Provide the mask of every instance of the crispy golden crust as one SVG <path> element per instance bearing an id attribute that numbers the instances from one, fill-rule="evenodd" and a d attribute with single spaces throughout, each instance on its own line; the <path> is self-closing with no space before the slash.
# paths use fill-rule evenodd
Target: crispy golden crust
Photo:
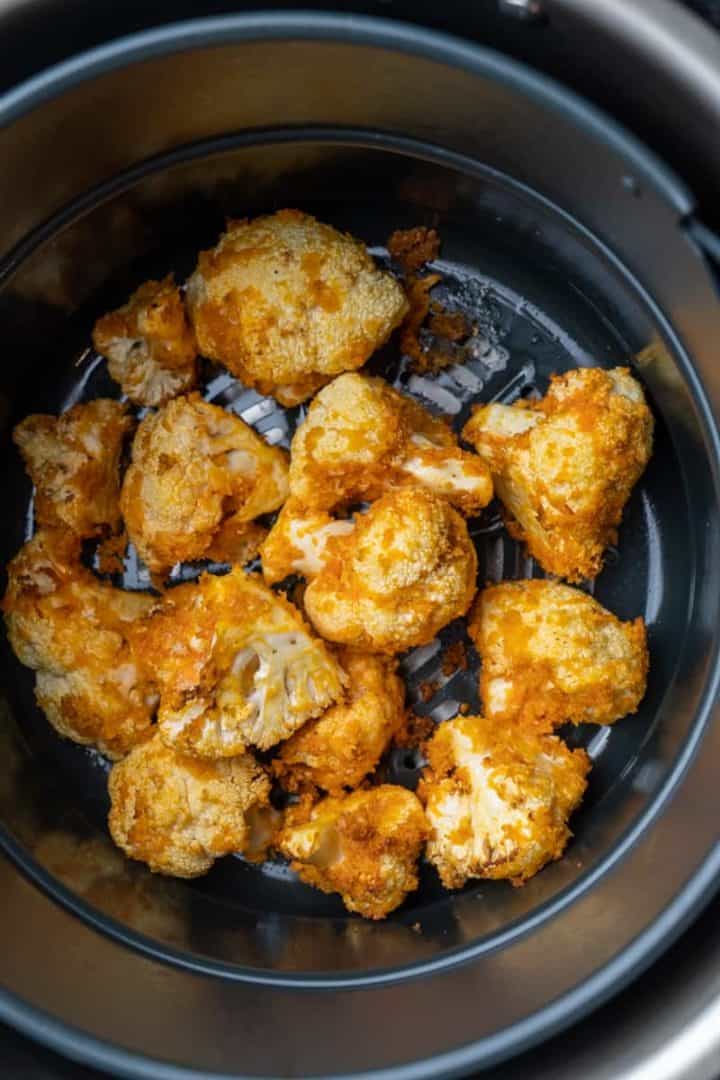
<path id="1" fill-rule="evenodd" d="M 403 788 L 390 784 L 355 792 L 342 798 L 327 797 L 308 811 L 307 804 L 288 811 L 285 825 L 278 837 L 277 846 L 303 881 L 327 893 L 339 892 L 347 909 L 370 919 L 382 919 L 401 904 L 405 898 L 418 884 L 416 864 L 427 833 L 427 827 L 422 807 L 415 795 Z"/>
<path id="2" fill-rule="evenodd" d="M 467 627 L 482 659 L 480 689 L 486 716 L 500 722 L 518 720 L 550 729 L 566 722 L 609 724 L 629 713 L 635 712 L 645 693 L 648 665 L 646 634 L 642 617 L 625 624 L 593 599 L 577 589 L 551 581 L 531 580 L 502 583 L 481 591 Z"/>
<path id="3" fill-rule="evenodd" d="M 162 573 L 177 562 L 197 560 L 215 551 L 224 558 L 236 552 L 242 557 L 258 545 L 261 536 L 251 522 L 259 515 L 278 509 L 287 495 L 287 454 L 280 448 L 270 446 L 238 417 L 203 401 L 197 393 L 174 400 L 141 422 L 133 443 L 132 461 L 123 485 L 121 503 L 128 533 L 150 570 Z"/>
<path id="4" fill-rule="evenodd" d="M 51 724 L 63 735 L 77 742 L 92 745 L 113 758 L 124 754 L 146 733 L 151 724 L 158 699 L 149 680 L 142 675 L 130 644 L 132 627 L 154 604 L 147 594 L 126 592 L 102 583 L 80 564 L 80 541 L 65 531 L 40 531 L 21 550 L 8 566 L 9 582 L 3 605 L 10 643 L 21 662 L 37 672 L 36 695 Z"/>
<path id="5" fill-rule="evenodd" d="M 447 498 L 465 514 L 475 514 L 490 502 L 493 492 L 489 469 L 479 456 L 460 449 L 450 426 L 443 420 L 432 416 L 419 404 L 394 389 L 382 379 L 351 373 L 340 376 L 318 393 L 293 439 L 289 481 L 292 500 L 309 510 L 326 511 L 360 500 L 374 500 L 390 488 L 409 483 L 422 485 Z"/>
<path id="6" fill-rule="evenodd" d="M 653 419 L 639 384 L 624 367 L 608 371 L 582 368 L 552 379 L 548 394 L 538 402 L 521 402 L 509 407 L 496 404 L 478 407 L 464 428 L 463 435 L 487 461 L 492 471 L 496 490 L 511 518 L 507 526 L 515 538 L 526 541 L 529 551 L 547 571 L 575 582 L 598 574 L 602 567 L 604 549 L 615 540 L 623 509 L 652 452 Z"/>
<path id="7" fill-rule="evenodd" d="M 216 858 L 232 852 L 242 852 L 249 839 L 248 810 L 268 802 L 270 786 L 266 774 L 250 754 L 210 763 L 184 756 L 167 747 L 156 735 L 134 749 L 124 760 L 113 767 L 109 780 L 111 807 L 108 822 L 113 841 L 130 857 L 146 863 L 155 872 L 186 878 L 196 877 L 207 872 Z"/>
<path id="8" fill-rule="evenodd" d="M 93 329 L 93 344 L 97 351 L 107 358 L 109 374 L 133 403 L 146 406 L 160 406 L 179 394 L 192 390 L 197 383 L 196 346 L 193 332 L 189 324 L 180 292 L 170 275 L 161 281 L 150 280 L 139 287 L 125 305 L 99 319 Z"/>
<path id="9" fill-rule="evenodd" d="M 326 639 L 371 652 L 397 652 L 431 641 L 444 625 L 467 612 L 476 590 L 477 557 L 463 518 L 443 499 L 422 488 L 405 488 L 392 491 L 374 503 L 366 513 L 356 517 L 356 529 L 345 537 L 335 537 L 327 547 L 324 567 L 308 586 L 304 597 L 305 611 L 315 627 Z"/>
<path id="10" fill-rule="evenodd" d="M 348 697 L 346 702 L 334 705 L 321 716 L 307 723 L 281 746 L 279 756 L 274 763 L 275 774 L 289 791 L 298 791 L 309 785 L 318 787 L 333 794 L 341 794 L 344 788 L 354 788 L 373 770 L 395 734 L 404 723 L 405 686 L 396 673 L 395 659 L 359 653 L 343 648 L 338 653 L 339 660 L 348 677 Z"/>
<path id="11" fill-rule="evenodd" d="M 426 852 L 446 888 L 459 888 L 472 878 L 510 879 L 516 886 L 524 883 L 550 861 L 561 857 L 571 833 L 566 822 L 583 797 L 590 762 L 584 750 L 570 751 L 559 738 L 513 725 L 496 724 L 479 716 L 465 716 L 441 724 L 425 747 L 428 761 L 419 790 L 431 830 Z"/>
<path id="12" fill-rule="evenodd" d="M 359 367 L 385 342 L 408 310 L 403 290 L 391 275 L 378 269 L 363 244 L 297 210 L 285 210 L 249 221 L 231 222 L 214 250 L 201 253 L 196 270 L 187 285 L 187 302 L 201 353 L 226 365 L 243 382 L 277 398 L 283 405 L 292 405 L 306 399 L 333 376 Z"/>
<path id="13" fill-rule="evenodd" d="M 112 400 L 98 399 L 74 407 L 58 417 L 40 414 L 28 416 L 14 429 L 13 440 L 20 450 L 27 470 L 36 488 L 34 509 L 38 527 L 65 527 L 82 537 L 94 536 L 106 529 L 116 530 L 120 522 L 120 460 L 124 438 L 134 425 L 125 405 Z"/>
<path id="14" fill-rule="evenodd" d="M 344 674 L 326 646 L 311 634 L 298 611 L 282 597 L 274 594 L 256 577 L 237 568 L 223 577 L 205 573 L 198 581 L 169 589 L 157 611 L 134 631 L 134 646 L 159 686 L 161 697 L 158 719 L 161 739 L 181 752 L 208 758 L 232 757 L 251 745 L 266 750 L 298 729 L 307 720 L 318 715 L 343 696 Z"/>

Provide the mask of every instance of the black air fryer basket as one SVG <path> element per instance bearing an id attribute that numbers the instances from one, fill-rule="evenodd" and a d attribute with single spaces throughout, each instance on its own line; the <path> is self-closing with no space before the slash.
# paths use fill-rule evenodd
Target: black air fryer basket
<path id="1" fill-rule="evenodd" d="M 177 23 L 114 42 L 51 69 L 0 98 L 1 201 L 0 319 L 4 356 L 0 379 L 5 494 L 0 543 L 4 563 L 32 532 L 31 489 L 8 439 L 13 424 L 29 412 L 58 412 L 76 402 L 119 393 L 88 341 L 93 321 L 149 276 L 190 273 L 197 250 L 213 245 L 226 219 L 296 205 L 364 239 L 381 262 L 391 230 L 426 223 L 441 232 L 441 298 L 469 314 L 478 328 L 468 363 L 433 376 L 412 375 L 391 343 L 368 366 L 461 427 L 474 403 L 543 393 L 550 374 L 581 365 L 630 366 L 643 382 L 657 422 L 656 452 L 628 507 L 617 546 L 590 591 L 621 618 L 645 616 L 651 656 L 649 691 L 638 713 L 611 728 L 577 728 L 566 737 L 589 751 L 595 765 L 567 854 L 520 890 L 501 882 L 477 882 L 449 895 L 425 866 L 419 891 L 383 924 L 369 924 L 347 914 L 339 901 L 300 884 L 280 861 L 260 867 L 231 856 L 192 884 L 160 879 L 114 855 L 105 829 L 107 766 L 101 756 L 57 738 L 33 703 L 32 678 L 4 648 L 1 797 L 8 862 L 2 869 L 4 916 L 0 922 L 5 1018 L 79 1058 L 133 1075 L 336 1076 L 416 1077 L 457 1074 L 506 1058 L 586 1013 L 649 964 L 709 898 L 720 874 L 717 692 L 720 613 L 719 369 L 720 303 L 708 253 L 713 241 L 683 180 L 634 137 L 560 85 L 496 51 L 399 22 L 319 14 L 276 12 Z M 407 654 L 402 664 L 414 710 L 441 722 L 467 703 L 477 711 L 477 660 L 468 644 L 469 669 L 443 675 L 443 654 L 465 631 L 453 623 L 434 644 Z M 272 441 L 287 445 L 303 412 L 284 409 L 207 364 L 204 396 L 241 416 Z M 491 509 L 471 523 L 483 581 L 540 574 Z M 383 763 L 389 780 L 413 786 L 418 759 L 397 750 Z M 148 584 L 141 567 L 129 565 L 123 584 L 135 588 Z"/>

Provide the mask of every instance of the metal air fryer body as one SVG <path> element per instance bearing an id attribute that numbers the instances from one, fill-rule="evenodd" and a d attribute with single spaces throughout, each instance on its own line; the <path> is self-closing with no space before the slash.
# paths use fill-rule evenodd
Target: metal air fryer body
<path id="1" fill-rule="evenodd" d="M 244 13 L 163 26 L 99 47 L 8 90 L 0 101 L 3 229 L 0 238 L 0 321 L 5 358 L 0 377 L 3 440 L 19 417 L 114 391 L 87 344 L 91 321 L 149 275 L 190 272 L 194 252 L 213 243 L 225 217 L 296 204 L 358 234 L 381 256 L 390 229 L 427 222 L 440 228 L 445 289 L 480 320 L 487 344 L 461 378 L 418 385 L 390 350 L 372 364 L 460 424 L 474 401 L 542 389 L 550 372 L 579 364 L 631 365 L 644 381 L 658 422 L 656 456 L 626 515 L 617 554 L 595 585 L 597 597 L 623 617 L 646 616 L 653 664 L 648 697 L 639 713 L 611 730 L 574 732 L 594 757 L 593 781 L 567 856 L 520 891 L 491 882 L 448 896 L 428 870 L 417 895 L 385 924 L 368 925 L 346 915 L 339 904 L 294 882 L 280 863 L 264 870 L 231 858 L 195 885 L 165 882 L 115 857 L 104 834 L 105 768 L 102 760 L 53 736 L 34 707 L 29 675 L 4 654 L 1 809 L 6 827 L 2 935 L 5 1018 L 75 1056 L 132 1075 L 331 1076 L 369 1073 L 408 1077 L 459 1074 L 508 1059 L 596 1008 L 654 961 L 708 902 L 720 875 L 718 669 L 720 606 L 719 302 L 706 214 L 698 210 L 694 181 L 702 172 L 689 148 L 671 165 L 591 104 L 507 54 L 539 55 L 556 68 L 572 35 L 579 49 L 591 31 L 637 55 L 638 72 L 663 63 L 662 40 L 642 55 L 639 25 L 660 30 L 671 14 L 679 40 L 692 49 L 697 28 L 670 4 L 625 3 L 624 22 L 617 4 L 548 3 L 544 27 L 489 16 L 481 45 L 406 23 L 316 12 Z M 298 419 L 208 369 L 206 393 L 282 441 Z M 30 491 L 18 462 L 4 444 L 3 563 L 27 536 Z M 484 579 L 534 572 L 489 514 L 474 524 Z M 698 89 L 677 65 L 657 96 L 694 103 L 706 119 L 720 116 L 709 80 Z M 474 679 L 463 674 L 438 690 L 425 709 L 440 720 L 474 695 Z M 420 683 L 438 674 L 441 647 L 405 660 L 412 701 L 421 709 Z M 648 107 L 648 136 L 664 151 L 662 118 Z M 409 762 L 392 758 L 385 766 L 399 782 L 414 782 Z M 720 167 L 711 144 L 703 182 Z M 698 73 L 713 55 L 698 39 Z M 9 27 L 23 41 L 22 4 Z"/>

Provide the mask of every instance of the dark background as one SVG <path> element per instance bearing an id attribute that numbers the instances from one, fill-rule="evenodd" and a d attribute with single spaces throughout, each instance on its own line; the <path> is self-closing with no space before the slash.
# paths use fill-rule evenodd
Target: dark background
<path id="1" fill-rule="evenodd" d="M 672 985 L 678 966 L 686 963 L 720 936 L 720 897 L 710 905 L 703 915 L 652 970 L 583 1024 L 581 1032 L 570 1030 L 544 1046 L 542 1053 L 543 1063 L 547 1069 L 555 1058 L 561 1062 L 574 1040 L 592 1038 L 592 1027 L 600 1034 L 604 1024 L 613 1024 L 616 1018 L 622 1018 L 631 1001 L 640 995 L 657 993 L 657 986 Z M 51 1052 L 34 1044 L 11 1029 L 0 1024 L 0 1075 L 11 1080 L 104 1080 L 106 1074 L 71 1063 Z M 155 0 L 139 3 L 127 0 L 125 7 L 127 31 L 167 20 L 168 3 Z M 45 3 L 37 3 L 37 34 L 34 38 L 34 68 L 57 60 L 57 38 L 43 32 Z M 208 2 L 199 3 L 176 0 L 172 8 L 172 19 L 213 13 L 220 9 L 227 10 L 228 4 Z M 694 9 L 720 30 L 720 0 L 685 0 L 686 6 Z M 24 76 L 22 58 L 16 54 L 13 59 L 4 58 L 1 82 L 5 85 Z M 539 1062 L 538 1050 L 514 1061 L 513 1074 L 532 1076 Z M 85 33 L 72 43 L 78 51 L 103 39 L 89 20 Z M 508 1071 L 503 1068 L 484 1073 L 485 1080 L 498 1080 Z M 358 10 L 363 5 L 338 3 L 336 8 Z M 95 0 L 83 0 L 89 12 Z M 308 0 L 301 7 L 310 8 L 317 5 Z M 441 5 L 432 5 L 436 12 L 443 9 Z M 427 18 L 428 23 L 440 20 Z M 469 6 L 476 0 L 466 0 Z"/>

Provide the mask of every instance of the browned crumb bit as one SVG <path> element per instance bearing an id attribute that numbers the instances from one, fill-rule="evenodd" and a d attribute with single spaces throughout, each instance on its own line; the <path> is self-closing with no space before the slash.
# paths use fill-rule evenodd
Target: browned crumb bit
<path id="1" fill-rule="evenodd" d="M 419 691 L 423 702 L 427 702 L 430 701 L 439 688 L 439 683 L 436 681 L 427 681 L 420 684 Z"/>
<path id="2" fill-rule="evenodd" d="M 416 933 L 417 934 L 421 934 L 422 932 L 422 928 L 419 922 L 414 922 L 411 927 L 412 931 Z"/>
<path id="3" fill-rule="evenodd" d="M 458 708 L 458 712 L 463 715 L 467 715 L 470 710 L 470 705 L 466 702 L 462 702 Z"/>
<path id="4" fill-rule="evenodd" d="M 415 370 L 426 370 L 432 366 L 431 358 L 420 340 L 420 331 L 430 310 L 430 291 L 441 279 L 440 274 L 431 274 L 421 278 L 411 276 L 406 283 L 406 291 L 410 309 L 401 327 L 400 338 L 401 351 L 411 359 Z"/>
<path id="5" fill-rule="evenodd" d="M 96 563 L 98 572 L 107 575 L 123 574 L 124 566 L 123 558 L 127 549 L 128 541 L 127 533 L 123 530 L 122 532 L 106 537 L 98 546 L 96 554 Z"/>
<path id="6" fill-rule="evenodd" d="M 433 720 L 427 716 L 419 716 L 411 712 L 407 712 L 402 728 L 396 734 L 393 740 L 394 747 L 412 749 L 418 747 L 428 740 L 435 728 Z"/>
<path id="7" fill-rule="evenodd" d="M 439 252 L 440 244 L 440 239 L 436 230 L 421 226 L 403 230 L 398 230 L 392 233 L 388 241 L 388 250 L 392 258 L 401 265 L 404 271 L 409 274 L 419 269 L 428 262 L 436 258 Z"/>
<path id="8" fill-rule="evenodd" d="M 431 314 L 428 323 L 429 330 L 435 335 L 451 342 L 460 342 L 465 340 L 470 336 L 472 329 L 465 315 L 461 311 L 448 312 L 438 303 L 432 303 L 430 309 Z"/>
<path id="9" fill-rule="evenodd" d="M 468 663 L 464 641 L 459 640 L 448 646 L 444 653 L 442 661 L 442 672 L 444 676 L 448 677 L 457 671 L 467 671 Z"/>

